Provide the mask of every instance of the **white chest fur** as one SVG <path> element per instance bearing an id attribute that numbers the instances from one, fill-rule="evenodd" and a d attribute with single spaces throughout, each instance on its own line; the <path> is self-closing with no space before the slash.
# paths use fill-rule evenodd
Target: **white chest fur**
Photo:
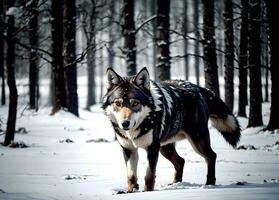
<path id="1" fill-rule="evenodd" d="M 121 145 L 122 146 L 129 149 L 142 148 L 146 149 L 152 142 L 153 140 L 153 130 L 150 130 L 149 132 L 138 138 L 132 136 L 138 135 L 138 133 L 135 134 L 127 131 L 122 133 L 123 135 L 127 136 L 128 139 L 122 137 L 116 134 L 116 136 L 118 140 Z"/>

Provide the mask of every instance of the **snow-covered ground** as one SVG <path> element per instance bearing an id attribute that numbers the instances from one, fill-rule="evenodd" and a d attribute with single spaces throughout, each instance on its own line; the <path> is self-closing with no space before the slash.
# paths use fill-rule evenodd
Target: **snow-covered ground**
<path id="1" fill-rule="evenodd" d="M 41 109 L 38 113 L 20 109 L 18 113 L 17 128 L 25 128 L 26 132 L 22 131 L 16 134 L 15 141 L 22 141 L 29 147 L 25 148 L 8 148 L 0 145 L 0 200 L 7 200 L 45 200 L 96 199 L 155 199 L 206 199 L 211 200 L 228 199 L 279 199 L 279 130 L 273 133 L 267 132 L 259 132 L 260 128 L 247 129 L 243 131 L 240 144 L 242 148 L 238 150 L 231 148 L 214 128 L 211 128 L 212 147 L 218 156 L 217 160 L 216 173 L 217 182 L 216 186 L 204 186 L 206 175 L 206 165 L 202 157 L 195 153 L 187 141 L 183 141 L 177 144 L 179 154 L 185 159 L 183 182 L 173 185 L 169 185 L 173 177 L 173 167 L 166 159 L 160 156 L 158 161 L 156 183 L 154 192 L 141 192 L 143 188 L 146 162 L 146 153 L 141 149 L 138 171 L 138 176 L 140 187 L 139 192 L 128 194 L 117 194 L 126 189 L 126 169 L 120 146 L 114 139 L 113 131 L 108 121 L 99 106 L 94 106 L 91 113 L 80 109 L 81 118 L 77 118 L 70 114 L 63 111 L 53 116 L 49 116 L 50 108 Z M 7 112 L 7 107 L 0 107 L 0 115 L 2 122 L 6 122 Z M 264 104 L 263 108 L 265 124 L 267 123 L 269 112 L 269 104 Z M 248 120 L 240 118 L 241 126 L 245 128 Z M 0 141 L 4 141 L 4 135 L 0 131 Z"/>

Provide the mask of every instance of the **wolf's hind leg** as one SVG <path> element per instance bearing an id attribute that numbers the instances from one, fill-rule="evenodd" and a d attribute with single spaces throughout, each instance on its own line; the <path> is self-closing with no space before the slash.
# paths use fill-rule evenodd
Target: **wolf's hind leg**
<path id="1" fill-rule="evenodd" d="M 182 181 L 183 171 L 184 164 L 185 162 L 183 158 L 178 155 L 175 148 L 175 144 L 173 143 L 161 147 L 160 149 L 160 153 L 166 158 L 174 165 L 175 171 L 174 176 L 173 183 L 180 182 Z"/>
<path id="2" fill-rule="evenodd" d="M 126 165 L 127 171 L 127 179 L 128 187 L 127 192 L 129 192 L 129 193 L 134 191 L 134 189 L 138 190 L 139 188 L 138 184 L 137 183 L 137 170 L 138 158 L 138 154 L 137 149 L 133 150 L 129 150 L 123 147 L 123 153 Z"/>
<path id="3" fill-rule="evenodd" d="M 216 154 L 212 149 L 210 145 L 210 139 L 208 129 L 207 131 L 208 133 L 203 135 L 203 137 L 195 138 L 189 138 L 191 143 L 194 150 L 204 158 L 207 164 L 207 176 L 206 185 L 215 185 L 216 180 L 215 175 L 215 167 L 217 155 Z"/>

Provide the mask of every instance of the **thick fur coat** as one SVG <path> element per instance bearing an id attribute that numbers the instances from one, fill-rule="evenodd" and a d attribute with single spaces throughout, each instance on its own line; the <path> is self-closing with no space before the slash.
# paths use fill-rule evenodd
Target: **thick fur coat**
<path id="1" fill-rule="evenodd" d="M 154 189 L 156 168 L 159 152 L 171 162 L 174 166 L 175 170 L 173 182 L 177 182 L 182 181 L 184 163 L 184 159 L 179 156 L 175 149 L 175 142 L 184 139 L 188 139 L 192 145 L 193 149 L 204 158 L 207 164 L 207 177 L 206 184 L 215 184 L 215 169 L 216 155 L 210 145 L 210 137 L 208 127 L 208 120 L 211 119 L 213 125 L 223 136 L 228 143 L 235 148 L 240 138 L 240 129 L 239 124 L 236 118 L 227 107 L 224 102 L 211 91 L 205 88 L 200 87 L 189 82 L 180 80 L 157 82 L 150 80 L 148 71 L 144 67 L 137 75 L 130 77 L 122 77 L 115 72 L 112 68 L 108 68 L 107 73 L 107 92 L 104 96 L 103 109 L 110 120 L 115 131 L 117 139 L 122 148 L 127 170 L 128 193 L 138 189 L 137 178 L 138 148 L 144 148 L 147 152 L 148 167 L 146 171 L 144 191 L 150 191 Z"/>

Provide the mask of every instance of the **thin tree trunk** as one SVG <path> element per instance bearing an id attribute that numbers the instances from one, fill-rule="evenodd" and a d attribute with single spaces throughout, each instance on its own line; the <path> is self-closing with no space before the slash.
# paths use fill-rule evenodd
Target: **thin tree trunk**
<path id="1" fill-rule="evenodd" d="M 249 127 L 263 126 L 262 115 L 262 94 L 261 71 L 261 52 L 260 25 L 261 27 L 260 21 L 261 17 L 260 0 L 250 0 L 249 2 L 251 6 L 251 10 L 249 19 L 248 32 L 249 37 L 248 48 L 249 54 L 248 59 L 249 67 L 250 89 L 250 108 L 248 126 Z"/>
<path id="2" fill-rule="evenodd" d="M 196 40 L 194 42 L 194 52 L 195 56 L 194 61 L 195 59 L 194 65 L 195 69 L 196 83 L 198 85 L 200 85 L 200 66 L 200 56 L 199 58 L 200 52 L 200 39 L 199 24 L 199 9 L 200 1 L 198 0 L 194 0 L 193 5 L 194 3 L 194 14 L 193 18 L 195 31 L 195 36 Z"/>
<path id="3" fill-rule="evenodd" d="M 157 42 L 157 56 L 158 54 L 157 61 L 157 65 L 158 79 L 161 80 L 166 80 L 170 79 L 170 54 L 169 49 L 170 41 L 169 43 L 170 38 L 169 31 L 170 24 L 169 20 L 170 6 L 170 0 L 157 0 L 157 35 L 156 33 L 157 37 L 156 36 Z"/>
<path id="4" fill-rule="evenodd" d="M 52 89 L 53 93 L 52 110 L 52 114 L 53 114 L 60 110 L 62 107 L 66 108 L 67 107 L 66 100 L 65 79 L 64 75 L 63 54 L 63 0 L 52 0 L 51 11 L 51 15 L 52 19 L 51 21 L 52 27 L 51 31 L 52 37 L 52 61 L 51 65 L 52 67 L 53 87 Z"/>
<path id="5" fill-rule="evenodd" d="M 123 28 L 122 32 L 124 37 L 124 46 L 123 51 L 125 56 L 127 71 L 127 76 L 131 76 L 136 74 L 136 47 L 135 32 L 134 13 L 134 0 L 123 0 L 124 2 L 123 14 L 124 20 Z"/>
<path id="6" fill-rule="evenodd" d="M 265 48 L 266 53 L 265 54 L 265 58 L 266 62 L 265 60 L 266 65 L 266 69 L 264 70 L 265 72 L 265 97 L 264 101 L 267 102 L 269 101 L 269 92 L 270 94 L 269 89 L 269 72 L 268 65 L 269 61 L 268 54 L 268 46 L 266 50 Z"/>
<path id="7" fill-rule="evenodd" d="M 239 50 L 240 48 L 239 61 L 239 91 L 238 112 L 238 116 L 244 117 L 248 116 L 246 114 L 246 106 L 248 101 L 247 98 L 247 75 L 248 55 L 248 1 L 246 0 L 241 0 L 242 9 L 241 12 L 241 20 L 240 41 L 240 45 Z"/>
<path id="8" fill-rule="evenodd" d="M 87 100 L 86 109 L 90 111 L 90 107 L 96 103 L 96 94 L 95 75 L 96 63 L 95 42 L 95 38 L 93 38 L 93 43 L 91 44 L 87 44 L 87 46 L 93 46 L 88 49 L 88 50 L 86 58 L 87 62 L 87 73 L 88 71 L 87 77 L 88 81 L 87 88 Z"/>
<path id="9" fill-rule="evenodd" d="M 279 68 L 278 55 L 277 55 L 279 51 L 278 46 L 276 42 L 277 41 L 276 37 L 278 36 L 278 27 L 276 27 L 278 24 L 278 13 L 275 1 L 272 1 L 266 0 L 267 6 L 268 21 L 269 27 L 269 33 L 268 31 L 269 36 L 270 58 L 271 81 L 271 100 L 270 117 L 269 122 L 267 128 L 268 130 L 272 130 L 279 129 L 279 103 L 278 105 L 279 99 Z"/>
<path id="10" fill-rule="evenodd" d="M 5 105 L 6 103 L 5 85 L 5 75 L 4 58 L 4 37 L 0 36 L 0 75 L 2 84 L 1 85 L 1 105 Z M 5 29 L 5 23 L 4 14 L 4 0 L 0 1 L 0 34 L 3 34 Z"/>
<path id="11" fill-rule="evenodd" d="M 223 18 L 224 10 L 224 1 L 215 1 L 215 8 L 216 18 L 215 16 L 216 22 L 216 42 L 216 46 L 218 50 L 217 52 L 216 50 L 217 56 L 217 65 L 221 67 L 218 68 L 219 77 L 223 77 L 224 75 L 224 45 L 224 16 Z"/>
<path id="12" fill-rule="evenodd" d="M 148 17 L 149 12 L 148 7 L 149 9 L 147 2 L 148 4 L 148 0 L 142 0 L 142 17 L 143 19 L 147 19 Z M 146 48 L 146 49 L 143 53 L 143 59 L 142 63 L 144 63 L 146 67 L 149 62 L 150 64 L 150 55 L 149 51 L 148 44 L 144 44 L 144 45 Z M 141 37 L 139 35 L 138 38 L 145 38 L 148 40 L 148 35 L 145 31 L 141 31 Z"/>
<path id="13" fill-rule="evenodd" d="M 267 10 L 265 1 L 261 1 L 261 9 L 262 7 L 261 16 L 261 20 L 263 23 L 263 25 L 261 25 L 261 49 L 262 53 L 261 54 L 261 58 L 262 74 L 265 79 L 264 84 L 264 97 L 263 101 L 266 102 L 268 102 L 269 96 L 269 81 L 268 70 L 269 72 L 268 65 L 269 65 L 268 60 L 269 53 L 268 44 L 268 36 L 267 27 L 268 27 L 266 22 L 268 21 L 267 16 Z"/>
<path id="14" fill-rule="evenodd" d="M 83 29 L 87 44 L 88 51 L 86 56 L 87 66 L 87 73 L 88 71 L 87 78 L 87 96 L 86 109 L 89 110 L 92 105 L 96 104 L 96 85 L 95 81 L 96 59 L 96 35 L 97 31 L 96 28 L 96 24 L 98 13 L 97 5 L 95 0 L 91 0 L 92 8 L 90 12 L 84 20 L 86 20 L 82 23 L 84 24 Z"/>
<path id="15" fill-rule="evenodd" d="M 15 61 L 15 44 L 14 37 L 15 27 L 14 29 L 15 21 L 15 17 L 9 14 L 8 19 L 7 42 L 7 81 L 9 89 L 9 106 L 8 117 L 6 133 L 4 142 L 4 146 L 8 146 L 14 139 L 15 133 L 16 120 L 17 112 L 17 104 L 18 96 L 16 84 L 15 79 L 15 73 L 14 69 Z M 13 2 L 9 2 L 12 4 L 8 7 L 13 7 Z"/>
<path id="16" fill-rule="evenodd" d="M 233 15 L 232 0 L 225 0 L 224 22 L 225 40 L 225 78 L 225 102 L 230 110 L 233 111 L 234 97 L 234 79 L 233 81 L 234 75 L 234 43 L 233 22 Z"/>
<path id="17" fill-rule="evenodd" d="M 188 58 L 189 60 L 188 55 L 188 40 L 186 39 L 183 40 L 184 52 L 184 57 L 185 55 L 184 59 L 185 75 L 185 79 L 188 80 L 189 80 L 189 65 Z M 183 3 L 183 30 L 185 37 L 188 33 L 188 15 L 187 17 L 188 11 L 188 1 L 186 1 L 184 0 Z"/>
<path id="18" fill-rule="evenodd" d="M 110 8 L 109 6 L 110 12 L 110 16 L 111 16 L 109 20 L 109 35 L 108 52 L 108 62 L 109 67 L 114 67 L 114 59 L 115 55 L 114 48 L 115 39 L 115 35 L 114 31 L 115 31 L 114 27 L 113 18 L 115 15 L 115 2 L 116 1 L 112 0 L 110 2 Z"/>
<path id="19" fill-rule="evenodd" d="M 29 23 L 29 40 L 31 48 L 30 52 L 29 65 L 29 105 L 30 109 L 35 109 L 36 111 L 38 110 L 39 90 L 39 83 L 38 79 L 39 79 L 38 58 L 37 52 L 36 48 L 38 47 L 38 13 L 37 8 L 38 0 L 33 0 L 31 4 L 29 5 L 28 12 L 30 20 Z"/>
<path id="20" fill-rule="evenodd" d="M 76 51 L 75 53 L 76 47 L 76 13 L 75 0 L 64 0 L 64 61 L 66 78 L 66 82 L 67 100 L 68 100 L 67 105 L 69 112 L 73 113 L 74 115 L 79 116 L 78 105 L 77 82 L 77 76 L 76 55 Z"/>
<path id="21" fill-rule="evenodd" d="M 104 64 L 104 59 L 103 52 L 103 48 L 101 48 L 99 52 L 100 54 L 99 59 L 100 57 L 100 71 L 99 69 L 100 77 L 100 95 L 99 102 L 102 102 L 103 94 L 104 86 L 103 82 L 104 72 L 104 66 L 103 68 Z"/>
<path id="22" fill-rule="evenodd" d="M 218 68 L 216 58 L 216 46 L 215 37 L 214 16 L 214 1 L 210 0 L 203 0 L 203 7 L 204 11 L 203 16 L 203 27 L 204 41 L 203 45 L 204 49 L 204 57 L 203 55 L 204 62 L 205 84 L 205 86 L 214 92 L 216 96 L 220 96 L 219 87 L 218 72 Z"/>
<path id="23" fill-rule="evenodd" d="M 157 82 L 158 78 L 157 73 L 156 61 L 157 63 L 157 57 L 156 40 L 156 29 L 157 19 L 155 19 L 151 21 L 152 30 L 153 34 L 153 38 L 151 39 L 153 39 L 152 50 L 152 65 L 154 74 L 154 78 Z M 155 15 L 156 13 L 156 5 L 155 1 L 157 0 L 150 0 L 150 10 L 151 16 Z"/>

